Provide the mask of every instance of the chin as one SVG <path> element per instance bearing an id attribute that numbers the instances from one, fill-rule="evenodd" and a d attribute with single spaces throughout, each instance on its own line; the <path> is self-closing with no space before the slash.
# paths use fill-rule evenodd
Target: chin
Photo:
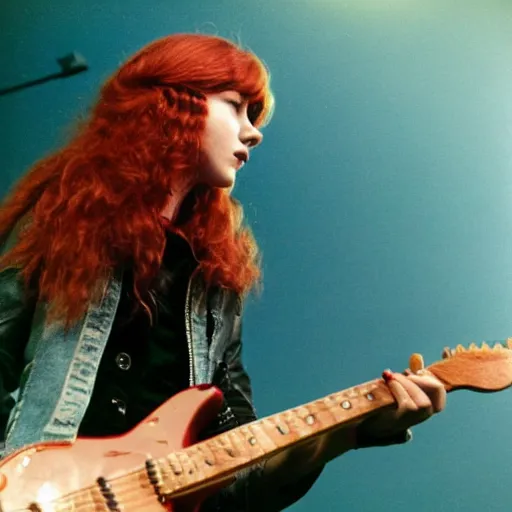
<path id="1" fill-rule="evenodd" d="M 225 167 L 223 168 L 218 168 L 216 169 L 212 168 L 207 172 L 204 173 L 201 181 L 209 186 L 216 188 L 230 188 L 234 187 L 237 171 L 235 167 Z"/>
<path id="2" fill-rule="evenodd" d="M 235 181 L 236 172 L 234 169 L 231 171 L 229 171 L 218 177 L 217 183 L 214 185 L 218 188 L 230 188 L 234 187 Z"/>
<path id="3" fill-rule="evenodd" d="M 235 183 L 234 181 L 229 181 L 231 182 L 225 182 L 216 186 L 216 187 L 224 190 L 228 190 L 228 192 L 232 192 L 230 191 L 234 189 Z"/>

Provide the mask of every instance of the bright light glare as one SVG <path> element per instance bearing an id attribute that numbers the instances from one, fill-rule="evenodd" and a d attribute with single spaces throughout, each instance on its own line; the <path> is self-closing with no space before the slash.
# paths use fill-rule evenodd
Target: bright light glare
<path id="1" fill-rule="evenodd" d="M 40 488 L 37 494 L 37 501 L 41 506 L 43 512 L 53 512 L 53 507 L 51 507 L 51 502 L 59 497 L 59 493 L 57 488 L 53 484 L 46 482 Z"/>

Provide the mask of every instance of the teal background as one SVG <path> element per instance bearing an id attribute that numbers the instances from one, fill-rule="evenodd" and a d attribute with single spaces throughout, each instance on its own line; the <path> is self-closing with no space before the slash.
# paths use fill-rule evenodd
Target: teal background
<path id="1" fill-rule="evenodd" d="M 265 140 L 241 174 L 234 193 L 242 201 L 264 254 L 265 288 L 262 299 L 250 301 L 245 313 L 245 360 L 253 379 L 257 409 L 263 416 L 379 376 L 386 367 L 403 371 L 412 352 L 422 352 L 428 364 L 440 358 L 442 347 L 512 337 L 512 241 L 511 234 L 512 150 L 512 1 L 489 0 L 369 0 L 149 1 L 4 0 L 0 22 L 0 88 L 58 71 L 55 59 L 75 50 L 86 56 L 90 71 L 0 98 L 0 191 L 2 195 L 33 161 L 61 144 L 71 121 L 91 104 L 101 83 L 125 58 L 151 40 L 173 32 L 206 32 L 240 40 L 263 58 L 271 70 L 277 105 L 273 121 L 264 132 Z M 414 430 L 414 440 L 405 446 L 354 451 L 332 462 L 308 495 L 291 509 L 295 512 L 320 511 L 508 511 L 511 505 L 512 458 L 510 391 L 485 396 L 464 391 L 450 395 L 446 411 Z"/>

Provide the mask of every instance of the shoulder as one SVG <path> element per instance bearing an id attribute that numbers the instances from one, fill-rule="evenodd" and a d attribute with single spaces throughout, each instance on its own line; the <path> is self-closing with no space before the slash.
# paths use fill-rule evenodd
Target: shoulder
<path id="1" fill-rule="evenodd" d="M 244 303 L 244 299 L 242 295 L 232 289 L 222 288 L 220 292 L 222 296 L 222 300 L 224 307 L 224 309 L 228 309 L 230 313 L 234 314 L 237 316 L 241 316 L 242 314 Z"/>

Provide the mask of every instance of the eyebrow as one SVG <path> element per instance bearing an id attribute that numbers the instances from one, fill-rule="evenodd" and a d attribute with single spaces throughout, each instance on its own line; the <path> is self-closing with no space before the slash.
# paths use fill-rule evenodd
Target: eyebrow
<path id="1" fill-rule="evenodd" d="M 231 90 L 227 90 L 223 91 L 223 93 L 228 94 L 235 94 L 241 99 L 245 101 L 247 101 L 248 97 L 243 95 L 238 91 L 234 89 L 229 89 Z"/>

